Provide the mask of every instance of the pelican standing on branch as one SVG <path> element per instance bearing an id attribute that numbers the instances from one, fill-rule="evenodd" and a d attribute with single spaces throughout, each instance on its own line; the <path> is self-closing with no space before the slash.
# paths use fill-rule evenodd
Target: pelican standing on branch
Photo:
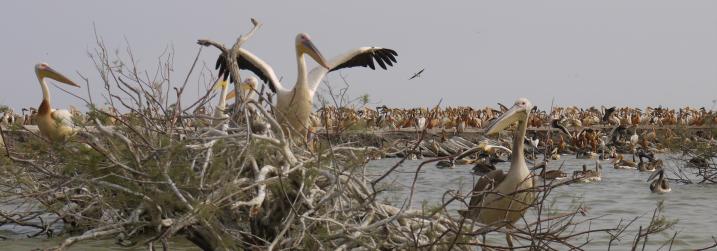
<path id="1" fill-rule="evenodd" d="M 72 114 L 67 110 L 53 110 L 50 105 L 51 99 L 48 86 L 44 78 L 50 78 L 59 82 L 73 86 L 80 87 L 80 86 L 53 69 L 46 63 L 40 63 L 35 66 L 35 72 L 41 87 L 43 96 L 43 99 L 38 109 L 38 114 L 37 119 L 38 127 L 42 135 L 46 137 L 53 142 L 62 142 L 66 141 L 75 133 L 72 118 Z"/>
<path id="2" fill-rule="evenodd" d="M 328 61 L 321 54 L 307 34 L 301 33 L 296 36 L 295 45 L 298 74 L 295 86 L 290 89 L 283 86 L 280 82 L 271 66 L 247 50 L 240 48 L 238 52 L 237 63 L 240 69 L 250 70 L 269 85 L 270 89 L 277 94 L 276 113 L 280 123 L 292 132 L 296 138 L 303 138 L 306 134 L 310 125 L 309 117 L 313 109 L 313 97 L 321 81 L 328 72 L 346 68 L 361 66 L 375 69 L 375 63 L 384 69 L 396 62 L 397 53 L 390 49 L 375 47 L 361 47 L 349 51 Z M 226 66 L 225 54 L 221 54 L 217 61 L 216 67 L 219 71 L 219 75 L 227 78 L 229 70 Z M 304 55 L 308 55 L 320 65 L 308 72 Z"/>
<path id="3" fill-rule="evenodd" d="M 517 121 L 518 125 L 513 138 L 511 165 L 509 170 L 506 174 L 501 170 L 495 170 L 480 178 L 474 187 L 468 210 L 458 211 L 463 216 L 494 227 L 501 227 L 506 226 L 512 229 L 512 224 L 516 222 L 534 202 L 535 197 L 534 192 L 530 191 L 533 187 L 533 180 L 530 176 L 530 171 L 526 164 L 524 154 L 524 142 L 527 126 L 527 122 L 532 105 L 526 98 L 519 98 L 511 108 L 506 111 L 487 129 L 486 134 L 495 134 L 504 130 L 512 124 Z M 512 247 L 512 242 L 510 234 L 506 234 L 508 245 Z"/>

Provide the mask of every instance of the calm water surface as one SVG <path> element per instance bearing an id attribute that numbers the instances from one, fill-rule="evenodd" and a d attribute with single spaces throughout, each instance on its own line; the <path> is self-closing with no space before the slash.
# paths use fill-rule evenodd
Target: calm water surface
<path id="1" fill-rule="evenodd" d="M 555 208 L 566 211 L 581 203 L 589 210 L 586 217 L 579 216 L 577 220 L 603 216 L 592 221 L 591 229 L 615 227 L 621 219 L 629 221 L 636 217 L 643 216 L 631 226 L 621 242 L 613 242 L 613 250 L 629 250 L 640 225 L 647 226 L 654 210 L 660 201 L 664 201 L 663 216 L 679 222 L 672 228 L 665 232 L 650 236 L 646 250 L 655 250 L 672 237 L 675 231 L 679 232 L 677 239 L 673 245 L 673 250 L 687 250 L 704 247 L 713 243 L 712 236 L 717 236 L 717 199 L 715 195 L 717 191 L 717 185 L 686 185 L 671 183 L 672 192 L 661 195 L 652 193 L 646 180 L 651 173 L 634 170 L 624 170 L 614 169 L 608 161 L 604 161 L 602 182 L 597 183 L 579 184 L 557 187 L 547 199 L 556 201 Z M 437 169 L 434 164 L 427 164 L 422 169 L 416 185 L 416 191 L 412 205 L 416 209 L 420 209 L 423 203 L 433 206 L 441 203 L 444 192 L 449 189 L 460 190 L 464 195 L 472 189 L 473 180 L 478 177 L 470 174 L 472 166 L 457 166 L 453 169 Z M 408 196 L 408 192 L 417 167 L 424 160 L 407 161 L 397 169 L 400 172 L 387 177 L 385 184 L 390 184 L 391 192 L 384 195 L 384 199 L 400 206 Z M 595 160 L 576 159 L 572 156 L 561 156 L 561 160 L 550 161 L 548 169 L 557 169 L 562 163 L 565 171 L 570 174 L 575 170 L 581 169 L 583 164 L 587 164 L 588 168 L 594 168 Z M 607 250 L 608 240 L 607 234 L 590 235 L 591 240 L 587 250 Z M 369 170 L 376 175 L 397 163 L 398 159 L 384 159 L 370 162 Z M 665 161 L 668 177 L 676 163 L 670 160 L 670 156 L 657 156 Z M 462 204 L 453 202 L 449 207 L 449 211 L 454 213 Z M 494 241 L 504 244 L 504 236 L 491 236 Z M 510 163 L 498 163 L 498 168 L 507 171 Z M 536 211 L 528 211 L 528 218 L 534 218 Z"/>

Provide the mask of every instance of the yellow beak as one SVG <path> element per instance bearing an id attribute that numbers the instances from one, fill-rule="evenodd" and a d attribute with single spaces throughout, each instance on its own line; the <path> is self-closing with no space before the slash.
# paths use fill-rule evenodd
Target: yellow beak
<path id="1" fill-rule="evenodd" d="M 495 134 L 503 130 L 508 127 L 512 124 L 520 119 L 526 119 L 528 114 L 526 109 L 517 105 L 512 107 L 504 113 L 498 118 L 490 125 L 486 132 L 487 135 Z"/>
<path id="2" fill-rule="evenodd" d="M 306 40 L 306 41 L 302 43 L 306 50 L 306 53 L 310 55 L 317 63 L 327 69 L 331 68 L 326 60 L 319 51 L 316 47 L 311 40 Z"/>
<path id="3" fill-rule="evenodd" d="M 77 87 L 81 86 L 75 83 L 71 80 L 48 66 L 42 66 L 44 67 L 40 68 L 41 76 L 50 78 L 59 82 L 73 86 Z"/>

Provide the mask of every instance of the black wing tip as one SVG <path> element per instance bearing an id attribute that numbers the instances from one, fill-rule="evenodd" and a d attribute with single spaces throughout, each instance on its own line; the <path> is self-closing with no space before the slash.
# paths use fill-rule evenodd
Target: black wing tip
<path id="1" fill-rule="evenodd" d="M 390 53 L 395 56 L 398 56 L 398 54 L 395 50 L 386 48 L 384 50 L 388 51 Z"/>

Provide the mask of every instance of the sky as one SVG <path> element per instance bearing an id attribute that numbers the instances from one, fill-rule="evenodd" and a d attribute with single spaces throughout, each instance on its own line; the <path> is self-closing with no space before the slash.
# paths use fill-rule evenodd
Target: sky
<path id="1" fill-rule="evenodd" d="M 434 106 L 440 101 L 443 106 L 466 105 L 480 107 L 497 103 L 510 104 L 518 97 L 526 97 L 539 107 L 549 107 L 552 101 L 557 105 L 597 106 L 602 105 L 633 106 L 712 106 L 717 92 L 717 1 L 608 0 L 594 1 L 559 0 L 551 1 L 289 1 L 163 1 L 28 0 L 3 2 L 0 12 L 0 32 L 3 44 L 0 48 L 0 104 L 11 105 L 17 112 L 22 107 L 39 106 L 41 93 L 33 68 L 36 63 L 44 62 L 85 86 L 77 72 L 87 75 L 92 93 L 98 93 L 102 85 L 87 52 L 96 49 L 94 27 L 110 49 L 124 51 L 130 44 L 140 66 L 153 72 L 159 55 L 168 47 L 175 50 L 173 85 L 180 86 L 198 51 L 197 38 L 209 38 L 229 44 L 252 27 L 249 18 L 256 17 L 264 25 L 244 47 L 271 64 L 286 86 L 292 86 L 297 76 L 293 41 L 297 33 L 307 32 L 325 57 L 330 58 L 355 47 L 372 46 L 391 48 L 398 52 L 398 64 L 387 71 L 353 68 L 329 74 L 327 78 L 332 85 L 341 87 L 343 75 L 350 84 L 349 94 L 354 97 L 368 93 L 372 103 L 401 107 Z M 79 106 L 81 101 L 51 86 L 53 107 Z M 204 48 L 198 63 L 212 67 L 219 51 L 211 48 Z M 197 95 L 204 86 L 190 80 L 190 95 Z M 66 88 L 81 96 L 88 95 L 84 86 L 80 89 Z M 424 68 L 421 77 L 408 81 L 409 76 Z M 308 59 L 310 68 L 317 64 Z"/>

